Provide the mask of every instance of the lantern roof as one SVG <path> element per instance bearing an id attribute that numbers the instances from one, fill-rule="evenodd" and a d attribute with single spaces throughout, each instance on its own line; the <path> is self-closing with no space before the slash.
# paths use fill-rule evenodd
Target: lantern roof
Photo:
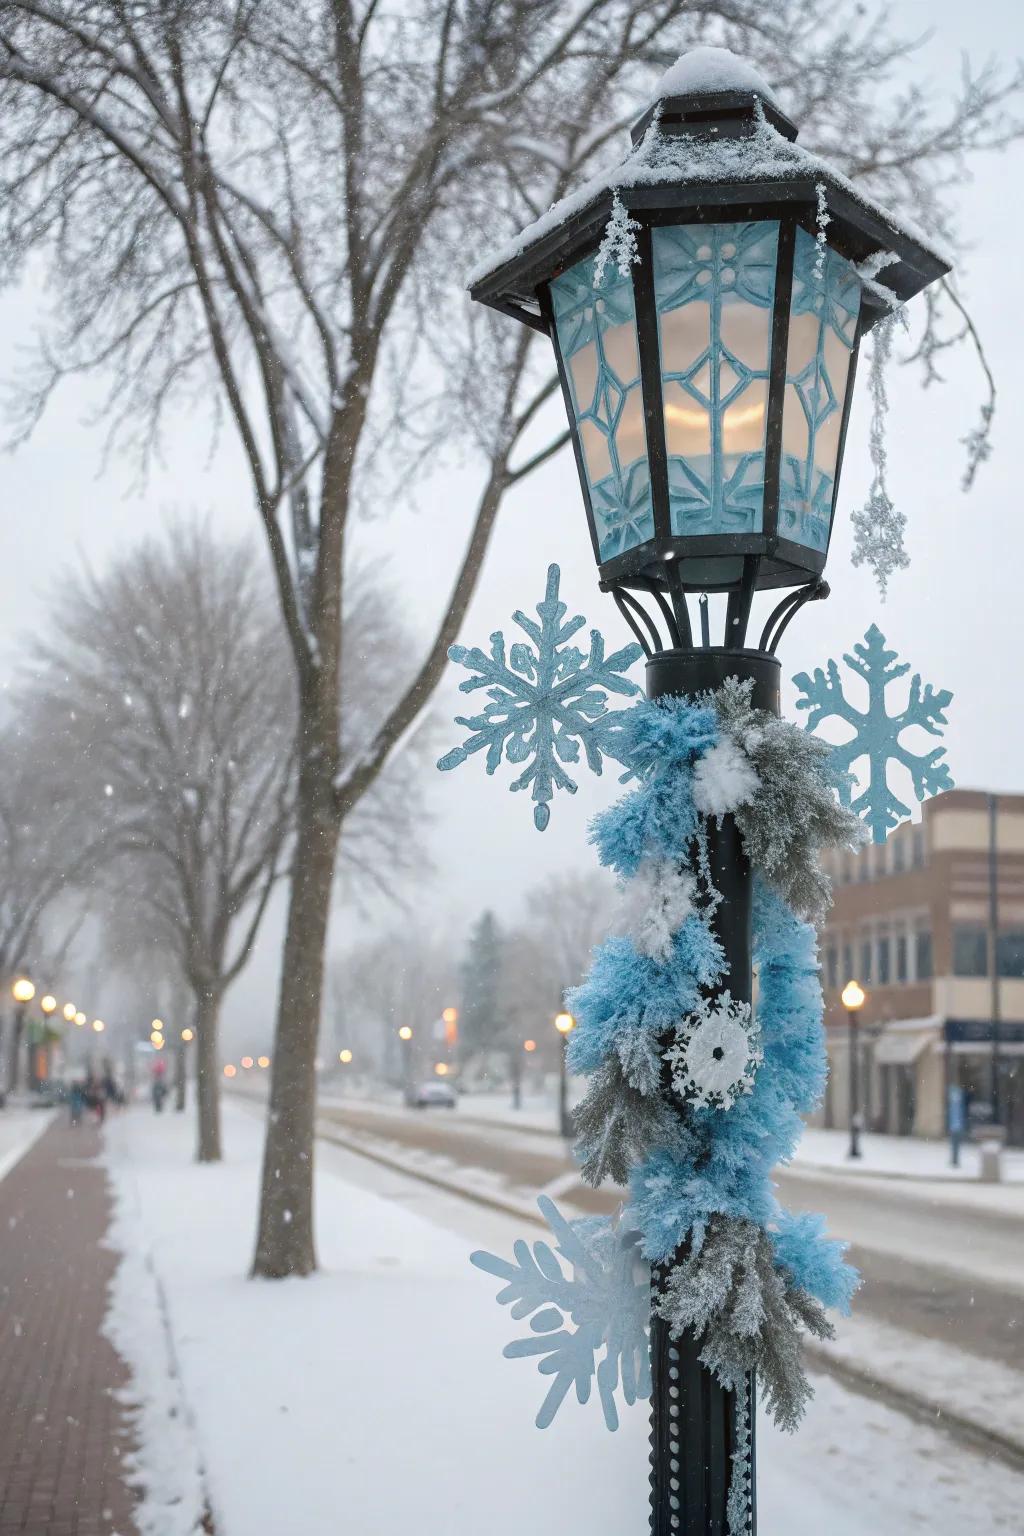
<path id="1" fill-rule="evenodd" d="M 538 300 L 539 287 L 598 245 L 617 198 L 628 213 L 672 211 L 707 219 L 710 210 L 721 208 L 723 219 L 757 217 L 757 211 L 786 207 L 816 217 L 827 213 L 827 240 L 857 265 L 864 284 L 865 329 L 882 316 L 895 301 L 905 301 L 950 270 L 951 262 L 942 247 L 905 217 L 893 214 L 824 159 L 795 143 L 798 131 L 754 68 L 727 49 L 702 47 L 683 55 L 661 78 L 649 104 L 632 128 L 632 144 L 626 156 L 591 178 L 480 263 L 468 278 L 471 296 L 546 332 Z"/>

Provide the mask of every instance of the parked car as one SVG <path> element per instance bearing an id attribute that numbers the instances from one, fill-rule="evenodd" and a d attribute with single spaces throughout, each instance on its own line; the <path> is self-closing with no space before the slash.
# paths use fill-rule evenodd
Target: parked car
<path id="1" fill-rule="evenodd" d="M 458 1101 L 456 1092 L 451 1084 L 437 1080 L 431 1080 L 419 1084 L 411 1090 L 407 1102 L 414 1108 L 442 1107 L 452 1109 L 456 1109 Z"/>

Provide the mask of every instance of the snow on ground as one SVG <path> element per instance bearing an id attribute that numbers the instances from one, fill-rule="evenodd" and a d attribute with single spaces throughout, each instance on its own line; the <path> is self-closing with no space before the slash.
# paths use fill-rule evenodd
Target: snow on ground
<path id="1" fill-rule="evenodd" d="M 136 1395 L 151 1400 L 139 1419 L 140 1468 L 153 1478 L 154 1495 L 144 1506 L 144 1536 L 191 1536 L 200 1508 L 203 1473 L 218 1536 L 334 1536 L 342 1528 L 368 1536 L 523 1536 L 555 1536 L 571 1524 L 599 1536 L 646 1528 L 646 1417 L 640 1407 L 626 1413 L 618 1435 L 606 1433 L 596 1406 L 567 1405 L 550 1431 L 538 1432 L 531 1423 L 545 1387 L 528 1361 L 504 1362 L 499 1351 L 517 1327 L 494 1303 L 491 1284 L 465 1262 L 471 1246 L 508 1247 L 520 1224 L 336 1148 L 318 1147 L 318 1224 L 322 1273 L 308 1280 L 279 1283 L 245 1281 L 253 1232 L 261 1127 L 250 1107 L 225 1105 L 226 1164 L 201 1168 L 191 1164 L 191 1117 L 147 1115 L 140 1107 L 108 1126 L 107 1157 L 119 1209 L 113 1239 L 125 1256 L 113 1292 L 109 1327 L 135 1376 Z M 791 1439 L 759 1426 L 761 1528 L 788 1536 L 853 1536 L 1018 1531 L 1024 1479 L 925 1427 L 821 1377 L 802 1433 Z M 169 1357 L 180 1374 L 180 1406 L 164 1380 Z M 181 1503 L 168 1504 L 176 1467 L 181 1469 Z"/>
<path id="2" fill-rule="evenodd" d="M 0 1179 L 4 1178 L 25 1154 L 54 1118 L 52 1111 L 28 1106 L 17 1102 L 9 1101 L 0 1112 Z"/>
<path id="3" fill-rule="evenodd" d="M 951 1166 L 949 1141 L 864 1133 L 861 1138 L 862 1155 L 859 1161 L 848 1158 L 849 1131 L 806 1127 L 793 1162 L 827 1170 L 837 1170 L 854 1176 L 881 1175 L 959 1183 L 979 1180 L 980 1148 L 972 1143 L 961 1147 L 959 1169 Z M 1004 1182 L 1024 1185 L 1024 1150 L 1008 1149 L 1002 1154 L 1002 1175 Z"/>

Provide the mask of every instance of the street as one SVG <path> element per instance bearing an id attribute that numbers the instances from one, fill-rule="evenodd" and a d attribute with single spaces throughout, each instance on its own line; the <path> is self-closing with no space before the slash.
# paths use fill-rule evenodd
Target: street
<path id="1" fill-rule="evenodd" d="M 778 1172 L 779 1199 L 790 1208 L 823 1211 L 831 1233 L 851 1241 L 851 1256 L 864 1277 L 850 1322 L 839 1321 L 839 1334 L 859 1339 L 867 1321 L 898 1330 L 901 1337 L 933 1342 L 991 1363 L 992 1368 L 1024 1373 L 1024 1267 L 1021 1263 L 1024 1190 L 1020 1191 L 1021 1217 L 971 1209 L 971 1186 L 956 1190 L 953 1204 L 948 1191 L 921 1184 L 909 1194 L 905 1183 L 862 1175 L 821 1175 L 795 1167 Z M 323 1103 L 319 1111 L 320 1134 L 371 1156 L 375 1153 L 443 1184 L 460 1187 L 477 1200 L 522 1209 L 528 1219 L 535 1193 L 547 1186 L 563 1206 L 589 1213 L 614 1210 L 619 1199 L 611 1189 L 593 1190 L 572 1178 L 573 1165 L 559 1137 L 533 1127 L 516 1128 L 505 1119 L 489 1122 L 458 1111 L 411 1111 L 396 1105 L 354 1100 Z"/>

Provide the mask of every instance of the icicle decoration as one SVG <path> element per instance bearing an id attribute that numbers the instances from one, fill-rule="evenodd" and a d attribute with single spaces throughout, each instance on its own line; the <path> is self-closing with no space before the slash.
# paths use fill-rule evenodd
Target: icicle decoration
<path id="1" fill-rule="evenodd" d="M 814 272 L 817 283 L 823 283 L 825 262 L 827 252 L 826 231 L 828 224 L 832 222 L 828 209 L 826 188 L 823 182 L 817 182 L 816 187 L 816 233 L 815 238 L 817 250 Z"/>
<path id="2" fill-rule="evenodd" d="M 641 227 L 639 223 L 630 217 L 617 191 L 613 198 L 611 213 L 595 260 L 593 279 L 594 287 L 600 287 L 609 261 L 613 262 L 622 278 L 628 277 L 631 265 L 640 263 L 640 258 L 636 236 Z"/>
<path id="3" fill-rule="evenodd" d="M 886 427 L 888 400 L 885 372 L 890 360 L 897 312 L 893 312 L 879 321 L 873 332 L 873 343 L 869 372 L 869 390 L 872 412 L 869 439 L 869 448 L 874 474 L 866 505 L 852 514 L 854 541 L 852 562 L 856 567 L 867 563 L 874 572 L 882 601 L 886 599 L 888 583 L 894 572 L 910 565 L 904 539 L 906 516 L 895 507 L 888 493 Z"/>

